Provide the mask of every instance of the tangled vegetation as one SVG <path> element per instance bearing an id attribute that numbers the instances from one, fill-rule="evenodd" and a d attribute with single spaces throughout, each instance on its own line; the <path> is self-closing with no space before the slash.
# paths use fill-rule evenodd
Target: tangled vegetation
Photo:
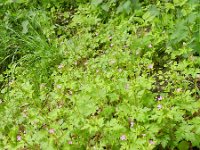
<path id="1" fill-rule="evenodd" d="M 52 150 L 56 149 L 63 150 L 104 150 L 154 150 L 188 150 L 200 148 L 200 40 L 200 0 L 194 0 L 63 0 L 33 0 L 1 0 L 0 5 L 0 99 L 0 149 L 35 150 Z"/>

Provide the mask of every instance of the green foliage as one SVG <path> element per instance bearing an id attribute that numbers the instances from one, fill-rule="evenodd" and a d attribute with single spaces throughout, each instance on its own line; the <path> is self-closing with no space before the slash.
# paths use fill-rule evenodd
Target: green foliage
<path id="1" fill-rule="evenodd" d="M 194 147 L 200 148 L 200 100 L 200 61 L 199 57 L 200 23 L 200 5 L 198 0 L 149 1 L 129 0 L 71 0 L 51 1 L 5 0 L 0 2 L 0 84 L 1 88 L 0 103 L 0 149 L 7 149 L 114 149 L 131 149 L 135 150 L 168 149 L 178 149 L 182 150 Z"/>

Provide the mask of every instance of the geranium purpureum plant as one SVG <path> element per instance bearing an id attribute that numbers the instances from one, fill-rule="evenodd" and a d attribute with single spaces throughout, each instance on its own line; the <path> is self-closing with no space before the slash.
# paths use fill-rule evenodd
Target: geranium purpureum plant
<path id="1" fill-rule="evenodd" d="M 58 149 L 69 150 L 86 149 L 141 150 L 162 149 L 169 150 L 177 149 L 179 150 L 200 149 L 200 90 L 200 82 L 199 77 L 200 71 L 199 46 L 200 4 L 199 0 L 148 1 L 130 0 L 69 0 L 32 2 L 19 0 L 12 1 L 8 0 L 2 0 L 0 4 L 0 82 L 1 89 L 0 100 L 0 149 Z"/>

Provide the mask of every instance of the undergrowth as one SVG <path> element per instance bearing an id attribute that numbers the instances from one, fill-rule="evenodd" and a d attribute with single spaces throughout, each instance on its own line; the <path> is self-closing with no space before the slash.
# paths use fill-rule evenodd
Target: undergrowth
<path id="1" fill-rule="evenodd" d="M 165 0 L 160 1 L 154 0 L 150 1 L 128 0 L 84 0 L 36 1 L 32 2 L 27 0 L 3 0 L 0 4 L 0 84 L 1 91 L 0 100 L 0 145 L 1 149 L 76 149 L 117 149 L 135 150 L 168 149 L 188 150 L 200 148 L 200 90 L 200 61 L 199 57 L 200 37 L 200 5 L 198 0 Z"/>

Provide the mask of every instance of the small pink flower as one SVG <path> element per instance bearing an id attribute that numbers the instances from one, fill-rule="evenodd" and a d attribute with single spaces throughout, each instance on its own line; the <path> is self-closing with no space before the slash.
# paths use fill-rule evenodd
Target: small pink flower
<path id="1" fill-rule="evenodd" d="M 50 129 L 49 132 L 50 134 L 54 134 L 55 130 L 54 129 Z"/>
<path id="2" fill-rule="evenodd" d="M 43 84 L 40 84 L 40 87 L 41 89 L 44 88 L 46 84 L 45 83 L 41 83 Z"/>
<path id="3" fill-rule="evenodd" d="M 181 90 L 183 89 L 179 88 L 175 90 L 179 93 L 180 91 L 181 93 Z"/>
<path id="4" fill-rule="evenodd" d="M 138 49 L 136 52 L 136 55 L 139 55 L 140 53 L 140 51 Z"/>
<path id="5" fill-rule="evenodd" d="M 85 63 L 84 61 L 84 65 L 87 65 L 88 64 L 87 60 Z"/>
<path id="6" fill-rule="evenodd" d="M 150 48 L 152 48 L 152 45 L 150 44 L 147 46 Z"/>
<path id="7" fill-rule="evenodd" d="M 149 140 L 149 144 L 152 145 L 156 144 L 155 143 L 153 140 Z"/>
<path id="8" fill-rule="evenodd" d="M 9 84 L 11 87 L 14 83 L 14 80 L 13 80 L 9 82 Z"/>
<path id="9" fill-rule="evenodd" d="M 157 100 L 160 101 L 164 98 L 162 96 L 158 96 Z"/>
<path id="10" fill-rule="evenodd" d="M 115 60 L 111 60 L 110 63 L 111 65 L 115 63 L 116 61 Z"/>
<path id="11" fill-rule="evenodd" d="M 70 140 L 71 141 L 68 141 L 69 146 L 70 145 L 74 143 Z"/>
<path id="12" fill-rule="evenodd" d="M 57 89 L 61 89 L 61 85 L 57 85 Z"/>
<path id="13" fill-rule="evenodd" d="M 68 90 L 68 93 L 71 95 L 74 93 L 70 90 Z"/>
<path id="14" fill-rule="evenodd" d="M 122 71 L 121 67 L 120 69 L 118 69 L 119 72 L 123 72 Z"/>
<path id="15" fill-rule="evenodd" d="M 23 111 L 22 114 L 22 115 L 25 119 L 27 116 L 27 111 Z"/>
<path id="16" fill-rule="evenodd" d="M 17 137 L 17 141 L 20 141 L 21 140 L 21 136 L 19 134 Z"/>
<path id="17" fill-rule="evenodd" d="M 147 136 L 145 135 L 147 134 L 142 134 L 143 137 Z"/>
<path id="18" fill-rule="evenodd" d="M 65 65 L 61 64 L 58 66 L 58 69 L 62 69 L 64 66 Z"/>
<path id="19" fill-rule="evenodd" d="M 130 123 L 130 127 L 132 128 L 134 126 L 134 122 L 132 120 Z"/>
<path id="20" fill-rule="evenodd" d="M 160 103 L 157 107 L 159 111 L 162 107 L 162 106 Z"/>
<path id="21" fill-rule="evenodd" d="M 122 69 L 120 68 L 119 67 L 118 72 L 122 72 Z"/>
<path id="22" fill-rule="evenodd" d="M 153 64 L 149 64 L 148 67 L 148 69 L 153 69 Z"/>
<path id="23" fill-rule="evenodd" d="M 124 135 L 123 134 L 120 138 L 120 140 L 124 141 L 125 139 L 126 141 L 126 136 Z"/>
<path id="24" fill-rule="evenodd" d="M 128 90 L 129 90 L 130 86 L 128 83 L 125 85 L 125 89 Z"/>

